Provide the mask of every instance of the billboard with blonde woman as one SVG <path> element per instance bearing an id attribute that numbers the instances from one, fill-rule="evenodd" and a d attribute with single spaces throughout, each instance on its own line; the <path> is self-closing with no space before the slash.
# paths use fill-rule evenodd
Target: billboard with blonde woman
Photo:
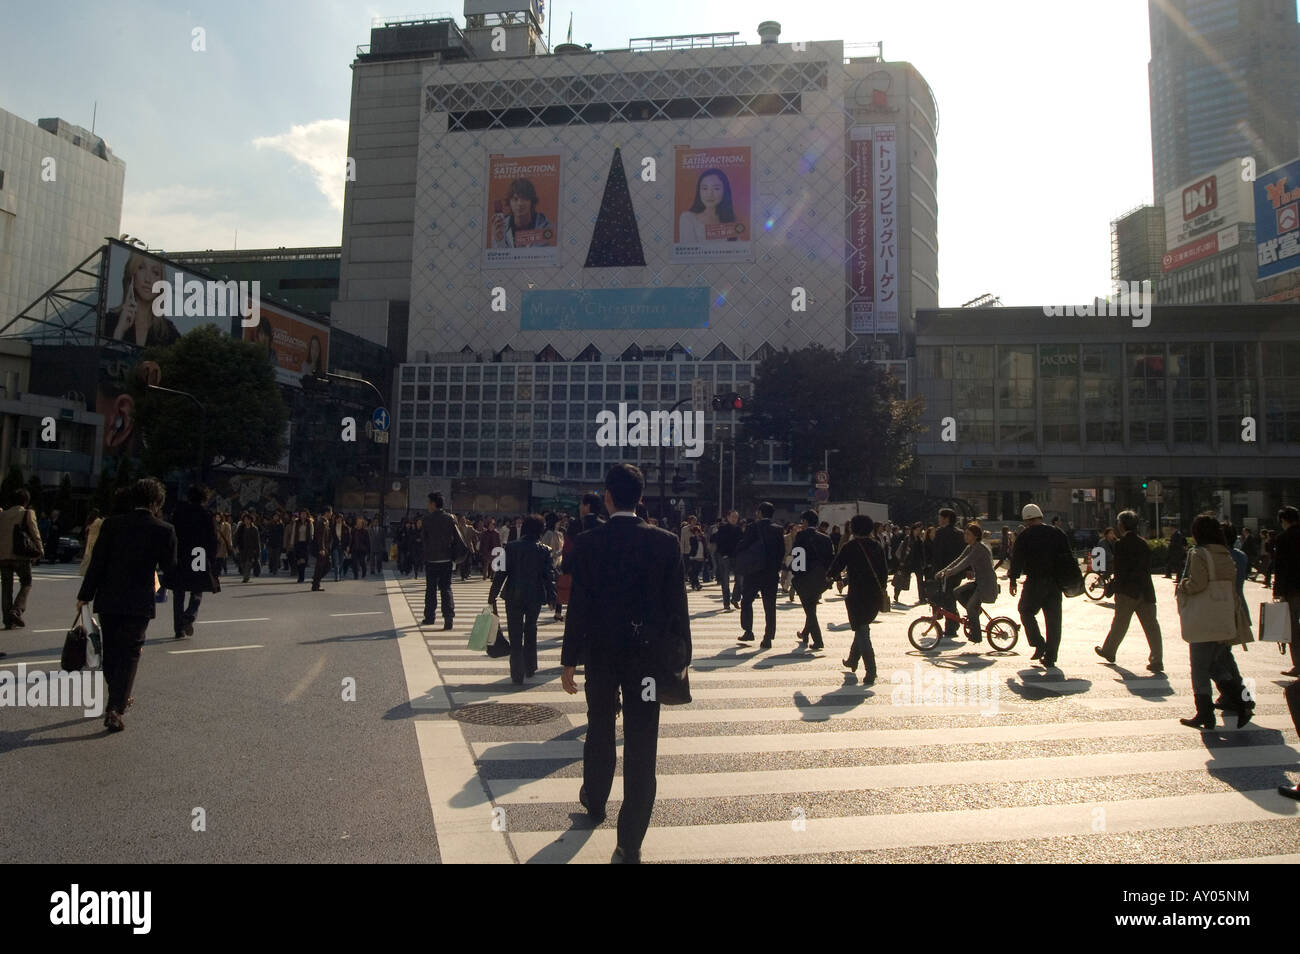
<path id="1" fill-rule="evenodd" d="M 674 214 L 675 226 L 672 262 L 753 262 L 752 242 L 752 148 L 747 145 L 696 147 L 682 145 L 675 148 Z"/>
<path id="2" fill-rule="evenodd" d="M 509 156 L 496 154 L 488 156 L 488 190 L 486 216 L 484 268 L 502 268 L 525 264 L 558 266 L 558 210 L 560 191 L 561 155 Z"/>

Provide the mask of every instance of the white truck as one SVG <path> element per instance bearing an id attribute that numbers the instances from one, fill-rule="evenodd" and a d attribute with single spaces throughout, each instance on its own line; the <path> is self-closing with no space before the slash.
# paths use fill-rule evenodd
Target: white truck
<path id="1" fill-rule="evenodd" d="M 858 500 L 846 502 L 829 502 L 814 505 L 820 520 L 826 521 L 832 527 L 839 526 L 842 530 L 845 524 L 855 515 L 864 514 L 870 516 L 875 523 L 883 523 L 888 521 L 888 507 L 884 504 Z"/>

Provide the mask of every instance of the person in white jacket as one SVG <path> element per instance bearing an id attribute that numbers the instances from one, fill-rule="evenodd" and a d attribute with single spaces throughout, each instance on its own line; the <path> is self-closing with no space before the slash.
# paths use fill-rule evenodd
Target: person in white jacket
<path id="1" fill-rule="evenodd" d="M 966 609 L 970 622 L 971 642 L 982 642 L 982 622 L 980 616 L 983 602 L 994 602 L 999 594 L 991 551 L 982 543 L 983 529 L 976 521 L 969 522 L 964 531 L 965 548 L 955 560 L 937 573 L 939 580 L 961 574 L 968 569 L 973 571 L 975 579 L 960 586 L 954 591 L 955 600 Z"/>

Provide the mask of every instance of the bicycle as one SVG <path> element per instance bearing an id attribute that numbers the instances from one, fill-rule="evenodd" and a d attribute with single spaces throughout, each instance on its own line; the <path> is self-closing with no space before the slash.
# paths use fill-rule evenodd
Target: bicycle
<path id="1" fill-rule="evenodd" d="M 971 636 L 970 619 L 959 614 L 949 612 L 937 604 L 931 604 L 931 615 L 921 617 L 913 621 L 908 627 L 908 640 L 915 648 L 923 652 L 935 650 L 944 636 L 944 621 L 959 621 L 968 640 Z M 1019 636 L 1020 624 L 1005 616 L 991 617 L 985 608 L 981 605 L 981 615 L 985 622 L 983 629 L 984 635 L 992 649 L 1001 652 L 1008 652 L 1017 644 Z"/>
<path id="2" fill-rule="evenodd" d="M 1090 569 L 1084 575 L 1084 590 L 1087 597 L 1095 602 L 1099 602 L 1105 598 L 1107 586 L 1112 582 L 1113 573 L 1104 573 Z"/>

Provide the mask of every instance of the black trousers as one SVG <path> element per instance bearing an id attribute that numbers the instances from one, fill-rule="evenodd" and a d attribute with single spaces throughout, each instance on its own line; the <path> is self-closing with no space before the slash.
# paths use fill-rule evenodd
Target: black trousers
<path id="1" fill-rule="evenodd" d="M 0 565 L 0 604 L 3 610 L 3 620 L 5 625 L 12 625 L 14 614 L 22 615 L 26 609 L 27 598 L 32 587 L 31 561 L 26 559 L 5 560 Z M 13 591 L 14 575 L 17 575 L 20 587 L 15 598 Z"/>
<path id="2" fill-rule="evenodd" d="M 805 613 L 805 622 L 804 633 L 809 636 L 814 644 L 822 644 L 822 634 L 817 616 L 817 605 L 823 592 L 820 579 L 801 581 L 796 577 L 794 587 Z"/>
<path id="3" fill-rule="evenodd" d="M 108 690 L 107 709 L 121 713 L 125 712 L 127 699 L 131 696 L 142 648 L 145 641 L 149 618 L 100 612 L 99 618 L 102 629 L 103 649 L 103 670 Z"/>
<path id="4" fill-rule="evenodd" d="M 281 548 L 268 548 L 268 565 L 269 575 L 275 575 L 280 567 L 281 553 Z"/>
<path id="5" fill-rule="evenodd" d="M 193 591 L 189 592 L 189 604 L 186 610 L 184 601 L 185 591 L 175 588 L 171 589 L 174 626 L 174 634 L 181 634 L 187 622 L 192 623 L 196 620 L 202 597 L 202 593 Z"/>
<path id="6" fill-rule="evenodd" d="M 741 608 L 741 624 L 744 632 L 749 633 L 753 631 L 754 616 L 753 611 L 753 603 L 755 598 L 761 595 L 765 619 L 764 638 L 771 638 L 775 635 L 776 625 L 776 600 L 779 581 L 779 573 L 774 571 L 767 573 L 750 575 L 744 578 L 744 587 Z"/>
<path id="7" fill-rule="evenodd" d="M 1036 648 L 1044 647 L 1043 658 L 1055 663 L 1060 644 L 1062 625 L 1062 593 L 1052 583 L 1039 586 L 1025 585 L 1021 592 L 1018 608 L 1029 645 Z M 1047 631 L 1045 642 L 1035 615 L 1041 611 L 1044 617 Z"/>
<path id="8" fill-rule="evenodd" d="M 331 567 L 329 551 L 322 552 L 317 550 L 312 579 L 313 587 L 319 587 L 324 576 Z"/>
<path id="9" fill-rule="evenodd" d="M 622 694 L 624 737 L 623 760 L 624 792 L 617 824 L 619 846 L 630 852 L 639 852 L 651 818 L 656 792 L 656 767 L 659 720 L 659 702 L 644 700 L 642 681 L 647 674 L 647 667 L 632 659 L 615 669 L 586 669 L 584 688 L 588 707 L 588 726 L 584 749 L 583 781 L 592 810 L 603 810 L 612 787 L 616 763 L 615 722 L 620 690 Z"/>
<path id="10" fill-rule="evenodd" d="M 454 618 L 454 605 L 451 588 L 453 564 L 449 561 L 442 562 L 429 562 L 425 564 L 426 580 L 424 619 L 434 620 L 437 611 L 439 594 L 441 594 L 444 620 L 449 621 Z"/>
<path id="11" fill-rule="evenodd" d="M 950 613 L 956 614 L 957 602 L 955 591 L 955 581 L 951 581 L 945 577 L 937 586 L 939 597 L 939 605 L 945 610 Z M 959 628 L 957 620 L 945 617 L 945 637 L 954 637 L 958 634 Z"/>
<path id="12" fill-rule="evenodd" d="M 512 680 L 517 683 L 536 672 L 538 667 L 537 646 L 537 626 L 542 604 L 526 606 L 506 601 L 507 633 L 511 648 L 510 657 L 510 668 Z"/>
<path id="13" fill-rule="evenodd" d="M 309 555 L 309 542 L 296 542 L 293 553 L 293 559 L 297 566 L 297 582 L 301 583 L 305 582 L 305 575 L 307 563 Z"/>

